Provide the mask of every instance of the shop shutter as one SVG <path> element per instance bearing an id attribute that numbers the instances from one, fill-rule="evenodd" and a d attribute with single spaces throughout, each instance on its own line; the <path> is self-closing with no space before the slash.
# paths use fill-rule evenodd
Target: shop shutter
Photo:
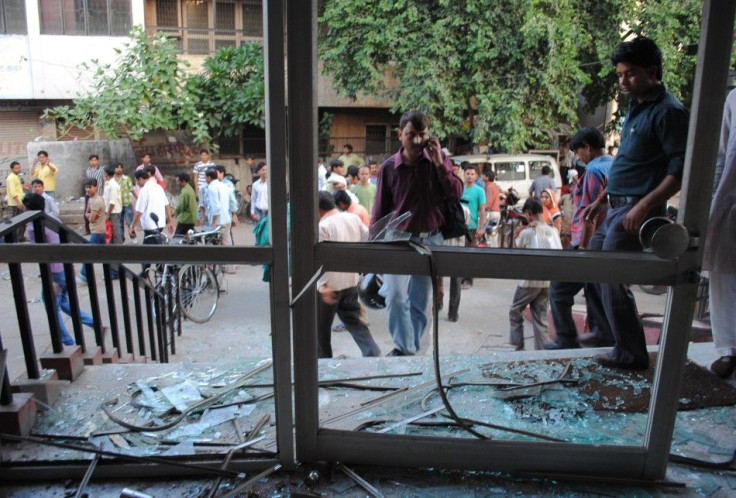
<path id="1" fill-rule="evenodd" d="M 27 143 L 33 140 L 41 134 L 41 130 L 39 122 L 40 113 L 37 111 L 14 111 L 0 111 L 0 156 L 9 157 L 19 157 L 26 158 L 27 154 Z"/>

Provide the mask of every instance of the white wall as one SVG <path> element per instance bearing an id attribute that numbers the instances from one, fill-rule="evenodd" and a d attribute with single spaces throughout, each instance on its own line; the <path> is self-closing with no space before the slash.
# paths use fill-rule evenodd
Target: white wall
<path id="1" fill-rule="evenodd" d="M 73 99 L 88 90 L 90 73 L 80 75 L 79 65 L 96 57 L 102 63 L 112 62 L 117 58 L 113 48 L 120 48 L 129 39 L 125 37 L 40 35 L 40 20 L 37 0 L 26 0 L 26 13 L 28 29 L 28 35 L 0 35 L 0 99 Z M 132 0 L 132 24 L 144 24 L 144 11 L 143 0 Z"/>

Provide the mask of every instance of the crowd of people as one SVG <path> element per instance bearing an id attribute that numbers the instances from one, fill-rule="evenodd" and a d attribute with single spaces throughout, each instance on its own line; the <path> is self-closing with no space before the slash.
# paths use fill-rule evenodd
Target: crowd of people
<path id="1" fill-rule="evenodd" d="M 620 44 L 611 58 L 621 91 L 631 98 L 617 155 L 596 128 L 582 128 L 565 145 L 570 149 L 562 161 L 565 181 L 558 201 L 557 188 L 548 170 L 534 181 L 522 210 L 527 223 L 514 232 L 514 245 L 519 248 L 569 250 L 643 250 L 637 233 L 646 219 L 664 215 L 667 200 L 679 191 L 683 174 L 688 120 L 687 110 L 662 84 L 662 54 L 654 42 L 644 37 Z M 494 181 L 494 171 L 478 171 L 475 166 L 453 167 L 429 130 L 429 119 L 418 111 L 402 115 L 398 135 L 402 147 L 376 170 L 368 168 L 369 181 L 376 184 L 371 223 L 393 212 L 411 211 L 412 216 L 396 227 L 409 233 L 412 240 L 431 246 L 453 241 L 443 241 L 440 231 L 443 220 L 441 207 L 445 202 L 461 199 L 466 205 L 467 235 L 461 245 L 471 245 L 483 237 L 485 223 L 498 220 L 501 194 Z M 649 357 L 635 298 L 627 284 L 546 281 L 520 281 L 510 307 L 510 343 L 517 349 L 524 349 L 522 311 L 527 305 L 531 309 L 535 349 L 556 349 L 586 347 L 611 347 L 609 351 L 594 356 L 604 366 L 635 370 L 649 368 Z M 387 356 L 415 355 L 427 326 L 431 281 L 425 276 L 385 275 L 379 292 L 386 302 L 389 329 L 395 346 Z M 729 297 L 736 297 L 736 285 L 732 282 L 733 257 L 726 257 L 734 241 L 722 243 L 711 233 L 705 266 L 726 273 L 711 283 L 711 303 L 715 302 L 714 338 L 721 357 L 710 369 L 724 378 L 736 371 L 736 342 L 731 325 L 733 313 Z M 713 212 L 722 214 L 722 225 L 730 227 L 727 213 L 731 205 L 732 160 L 736 155 L 736 141 L 730 131 L 736 94 L 732 94 L 726 106 Z M 329 171 L 320 165 L 318 175 L 320 188 L 329 192 L 357 189 L 355 175 L 347 174 L 348 180 L 342 180 L 346 160 L 353 152 L 347 144 L 342 158 L 329 163 Z M 585 289 L 588 332 L 578 331 L 571 312 L 575 294 Z M 471 279 L 451 280 L 449 320 L 457 320 L 460 289 L 472 286 Z M 549 340 L 547 316 L 550 305 L 557 338 Z M 329 331 L 324 323 L 319 331 L 322 342 Z"/>
<path id="2" fill-rule="evenodd" d="M 638 230 L 647 219 L 663 215 L 667 200 L 679 191 L 683 172 L 688 122 L 687 110 L 662 84 L 662 53 L 653 41 L 643 37 L 620 44 L 611 58 L 621 91 L 630 97 L 617 156 L 597 128 L 581 128 L 564 144 L 560 163 L 564 182 L 559 191 L 548 167 L 532 184 L 522 210 L 525 221 L 513 234 L 514 247 L 525 249 L 642 251 Z M 486 236 L 486 225 L 499 222 L 503 195 L 495 182 L 495 171 L 469 164 L 451 165 L 449 153 L 431 133 L 427 115 L 411 110 L 401 117 L 398 132 L 400 150 L 380 163 L 357 156 L 351 144 L 344 144 L 342 156 L 317 167 L 320 240 L 365 242 L 369 227 L 392 213 L 412 212 L 394 228 L 404 232 L 415 242 L 428 246 L 453 245 L 497 247 L 499 241 Z M 238 224 L 235 184 L 223 166 L 214 164 L 204 148 L 191 173 L 181 172 L 177 176 L 181 193 L 176 208 L 172 212 L 163 177 L 148 155 L 143 156 L 132 180 L 124 174 L 122 164 L 101 168 L 98 155 L 90 155 L 85 184 L 85 231 L 92 243 L 123 243 L 126 223 L 131 238 L 140 222 L 146 244 L 159 240 L 147 236 L 165 229 L 172 233 L 176 217 L 178 235 L 201 224 L 205 230 L 222 226 L 225 244 L 232 244 L 231 227 Z M 610 351 L 595 356 L 600 364 L 623 369 L 647 369 L 649 362 L 641 320 L 628 284 L 523 280 L 519 283 L 509 309 L 509 343 L 518 350 L 524 349 L 522 312 L 527 306 L 531 309 L 535 349 L 563 349 L 583 346 L 610 347 Z M 428 325 L 431 279 L 423 275 L 384 275 L 379 293 L 385 303 L 389 329 L 394 345 L 388 357 L 416 355 Z M 335 314 L 352 335 L 365 357 L 381 354 L 368 329 L 358 297 L 358 274 L 328 272 L 319 280 L 319 357 L 331 357 L 330 335 Z M 736 296 L 732 258 L 723 256 L 731 248 L 710 232 L 704 266 L 711 271 L 711 298 L 714 339 L 722 357 L 710 368 L 720 376 L 730 376 L 736 368 L 736 340 L 733 336 L 731 298 Z M 713 213 L 722 214 L 716 230 L 729 229 L 731 222 L 724 210 L 732 205 L 733 159 L 736 155 L 736 140 L 730 131 L 736 96 L 730 95 L 724 116 Z M 33 164 L 30 206 L 41 207 L 51 216 L 59 216 L 54 202 L 55 182 L 59 170 L 42 150 Z M 246 158 L 251 173 L 249 221 L 261 223 L 268 218 L 268 164 Z M 444 204 L 457 201 L 465 205 L 467 234 L 454 240 L 443 240 Z M 17 213 L 29 207 L 19 175 L 20 164 L 13 162 L 8 180 L 8 205 Z M 461 290 L 472 287 L 471 278 L 451 278 L 448 320 L 457 322 Z M 585 293 L 588 332 L 578 331 L 572 316 L 573 297 L 583 289 Z M 550 309 L 556 337 L 550 341 L 547 318 Z M 442 308 L 444 291 L 440 284 L 439 300 L 432 305 Z"/>

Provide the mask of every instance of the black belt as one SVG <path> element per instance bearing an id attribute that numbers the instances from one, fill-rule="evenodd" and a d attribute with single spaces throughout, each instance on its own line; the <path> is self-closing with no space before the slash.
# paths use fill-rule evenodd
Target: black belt
<path id="1" fill-rule="evenodd" d="M 626 196 L 608 195 L 608 200 L 610 207 L 615 208 L 627 204 L 634 204 L 638 202 L 643 198 L 640 196 Z"/>
<path id="2" fill-rule="evenodd" d="M 420 238 L 428 238 L 440 233 L 440 229 L 435 229 L 434 231 L 426 232 L 412 233 L 413 236 Z"/>

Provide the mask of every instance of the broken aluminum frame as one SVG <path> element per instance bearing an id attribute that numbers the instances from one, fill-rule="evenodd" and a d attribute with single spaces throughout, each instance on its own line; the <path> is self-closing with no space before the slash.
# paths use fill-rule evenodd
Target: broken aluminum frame
<path id="1" fill-rule="evenodd" d="M 597 446 L 580 444 L 495 441 L 355 433 L 319 428 L 317 397 L 317 366 L 314 300 L 313 295 L 294 306 L 295 387 L 296 454 L 299 461 L 313 462 L 322 460 L 369 464 L 489 470 L 531 473 L 552 473 L 639 478 L 653 481 L 664 476 L 675 421 L 674 407 L 682 378 L 682 371 L 687 349 L 688 325 L 692 320 L 702 248 L 696 245 L 676 260 L 662 260 L 652 255 L 621 253 L 588 253 L 573 255 L 527 251 L 523 254 L 509 250 L 471 251 L 461 260 L 452 256 L 452 249 L 436 249 L 435 258 L 441 275 L 466 275 L 489 278 L 519 278 L 562 279 L 573 271 L 584 280 L 632 283 L 658 282 L 673 285 L 667 300 L 663 333 L 645 439 L 641 446 Z M 371 247 L 363 244 L 339 246 L 316 243 L 315 179 L 309 160 L 316 157 L 316 81 L 317 1 L 288 2 L 287 19 L 288 29 L 289 157 L 304 158 L 306 166 L 291 169 L 290 181 L 293 245 L 300 248 L 300 257 L 294 259 L 293 286 L 300 289 L 320 264 L 333 271 L 375 271 L 426 274 L 425 262 L 411 251 L 387 247 Z M 686 226 L 694 242 L 706 231 L 720 121 L 713 116 L 721 117 L 736 5 L 729 0 L 705 0 L 682 192 L 683 201 L 679 222 Z M 695 157 L 698 161 L 698 175 L 691 175 Z M 668 382 L 661 382 L 663 370 L 667 372 Z M 349 269 L 344 254 L 351 253 Z"/>

